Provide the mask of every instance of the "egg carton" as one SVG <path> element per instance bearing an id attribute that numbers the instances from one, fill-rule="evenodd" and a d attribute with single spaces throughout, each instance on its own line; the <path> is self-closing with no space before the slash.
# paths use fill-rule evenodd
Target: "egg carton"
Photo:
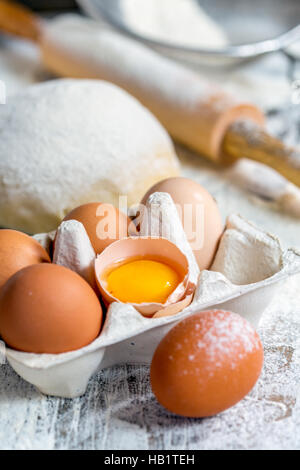
<path id="1" fill-rule="evenodd" d="M 175 324 L 194 313 L 208 309 L 221 308 L 240 314 L 257 327 L 264 311 L 270 303 L 278 289 L 290 276 L 300 272 L 300 253 L 293 249 L 283 251 L 277 238 L 259 229 L 238 215 L 229 215 L 211 270 L 199 272 L 197 264 L 185 235 L 174 204 L 169 195 L 162 193 L 155 193 L 147 204 L 155 203 L 159 211 L 154 211 L 151 220 L 141 222 L 141 231 L 143 236 L 147 235 L 155 236 L 161 236 L 160 210 L 165 216 L 165 222 L 168 227 L 167 238 L 179 247 L 189 261 L 190 279 L 196 283 L 195 295 L 191 304 L 175 315 L 152 318 L 143 317 L 132 305 L 114 302 L 108 309 L 104 325 L 100 336 L 88 346 L 72 352 L 54 355 L 24 353 L 7 348 L 6 353 L 8 361 L 12 367 L 23 379 L 32 384 L 43 394 L 68 398 L 74 398 L 84 394 L 90 378 L 99 370 L 120 364 L 150 364 L 156 347 L 161 340 Z M 68 267 L 79 273 L 95 288 L 94 272 L 95 256 L 84 228 L 79 222 L 69 221 L 62 224 L 59 228 L 57 234 L 53 261 Z M 49 250 L 55 233 L 34 236 Z"/>

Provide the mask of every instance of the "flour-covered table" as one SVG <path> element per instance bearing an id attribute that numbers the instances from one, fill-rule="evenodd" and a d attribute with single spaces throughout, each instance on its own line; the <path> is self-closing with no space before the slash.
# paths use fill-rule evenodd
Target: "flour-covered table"
<path id="1" fill-rule="evenodd" d="M 265 347 L 265 365 L 262 377 L 250 395 L 235 407 L 216 417 L 204 420 L 184 419 L 171 415 L 159 406 L 151 392 L 148 367 L 126 365 L 103 371 L 91 379 L 86 396 L 72 400 L 45 397 L 17 376 L 7 364 L 0 365 L 0 449 L 107 449 L 111 450 L 148 449 L 188 450 L 201 449 L 300 449 L 300 405 L 299 401 L 300 365 L 300 277 L 296 276 L 288 281 L 265 313 L 259 330 Z M 281 238 L 284 246 L 300 246 L 300 221 L 281 214 L 272 207 L 250 196 L 227 181 L 221 171 L 200 157 L 178 147 L 184 175 L 192 178 L 205 186 L 216 198 L 224 216 L 236 212 Z M 36 51 L 31 46 L 21 43 L 0 39 L 0 80 L 4 81 L 9 94 L 31 83 L 48 78 L 46 72 L 40 67 Z M 280 111 L 274 109 L 269 111 L 269 125 L 275 133 L 293 143 L 300 143 L 300 112 L 295 105 L 292 109 L 286 96 L 282 102 Z M 289 65 L 283 56 L 261 60 L 258 68 L 266 73 L 264 80 L 259 79 L 259 84 L 268 83 L 276 70 L 276 88 L 280 80 L 287 91 Z M 247 64 L 241 71 L 233 72 L 235 79 L 250 71 L 252 78 L 256 65 Z"/>

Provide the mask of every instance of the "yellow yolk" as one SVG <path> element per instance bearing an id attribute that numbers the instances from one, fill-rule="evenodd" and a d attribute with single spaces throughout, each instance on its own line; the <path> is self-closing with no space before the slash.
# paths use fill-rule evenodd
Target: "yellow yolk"
<path id="1" fill-rule="evenodd" d="M 110 273 L 107 278 L 107 289 L 112 296 L 125 303 L 164 303 L 172 292 L 176 289 L 180 281 L 179 276 L 175 270 L 169 266 L 160 262 L 149 260 L 135 260 L 122 265 L 117 268 Z"/>

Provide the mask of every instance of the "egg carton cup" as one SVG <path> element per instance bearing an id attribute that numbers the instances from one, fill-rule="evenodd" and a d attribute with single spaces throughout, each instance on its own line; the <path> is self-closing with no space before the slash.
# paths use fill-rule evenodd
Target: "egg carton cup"
<path id="1" fill-rule="evenodd" d="M 272 300 L 279 287 L 291 276 L 300 272 L 300 253 L 291 248 L 284 252 L 277 238 L 259 229 L 238 215 L 229 215 L 211 270 L 199 272 L 195 259 L 186 238 L 174 204 L 169 195 L 156 192 L 146 204 L 154 204 L 166 215 L 167 238 L 178 246 L 188 259 L 191 279 L 195 281 L 196 287 L 194 298 L 191 304 L 178 314 L 157 318 L 145 318 L 132 305 L 114 302 L 108 309 L 105 322 L 100 336 L 91 344 L 79 350 L 57 355 L 24 353 L 7 348 L 7 359 L 11 366 L 23 379 L 32 384 L 43 394 L 68 398 L 74 398 L 84 394 L 90 378 L 99 370 L 120 364 L 150 364 L 156 347 L 161 340 L 175 324 L 194 313 L 209 309 L 224 309 L 240 314 L 257 328 L 263 312 Z M 84 228 L 79 222 L 70 221 L 62 223 L 57 232 L 53 261 L 68 267 L 82 275 L 91 285 L 95 286 L 94 270 L 95 256 Z M 162 230 L 159 212 L 154 210 L 150 220 L 142 219 L 141 230 L 143 236 L 149 235 L 150 226 L 152 236 L 160 236 Z M 34 236 L 48 249 L 54 239 L 55 233 Z"/>

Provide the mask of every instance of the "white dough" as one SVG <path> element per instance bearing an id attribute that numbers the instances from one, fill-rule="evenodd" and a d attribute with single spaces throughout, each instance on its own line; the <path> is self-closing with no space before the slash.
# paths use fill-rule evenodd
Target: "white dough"
<path id="1" fill-rule="evenodd" d="M 30 233 L 47 232 L 55 229 L 66 214 L 78 205 L 93 201 L 108 202 L 118 206 L 120 195 L 128 196 L 128 204 L 138 203 L 150 186 L 161 180 L 179 173 L 179 165 L 171 140 L 166 132 L 155 118 L 135 99 L 119 88 L 107 82 L 95 80 L 68 80 L 57 80 L 29 87 L 23 92 L 10 98 L 7 104 L 0 109 L 0 226 L 23 230 Z"/>

